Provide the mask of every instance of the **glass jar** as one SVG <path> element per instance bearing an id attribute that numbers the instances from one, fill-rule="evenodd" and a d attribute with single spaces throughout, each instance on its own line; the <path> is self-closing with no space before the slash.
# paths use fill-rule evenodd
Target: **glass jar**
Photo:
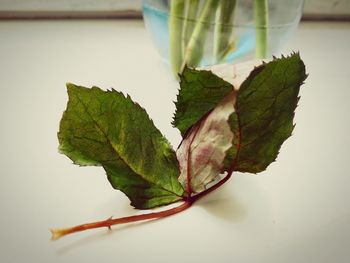
<path id="1" fill-rule="evenodd" d="M 151 34 L 154 43 L 161 56 L 171 67 L 175 74 L 179 73 L 185 65 L 193 67 L 206 66 L 222 63 L 234 63 L 255 58 L 266 58 L 277 55 L 295 30 L 301 18 L 304 1 L 300 0 L 143 0 L 142 9 L 146 27 Z"/>

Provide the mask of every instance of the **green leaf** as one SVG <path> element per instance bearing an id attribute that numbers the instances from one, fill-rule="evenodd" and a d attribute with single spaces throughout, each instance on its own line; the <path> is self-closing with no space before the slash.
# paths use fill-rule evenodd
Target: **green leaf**
<path id="1" fill-rule="evenodd" d="M 61 121 L 58 135 L 60 146 L 60 151 L 68 156 L 77 165 L 94 165 L 103 166 L 113 187 L 122 191 L 128 196 L 133 206 L 137 208 L 146 209 L 175 202 L 181 199 L 184 192 L 182 186 L 178 181 L 179 171 L 178 164 L 175 153 L 167 141 L 149 118 L 145 110 L 131 100 L 129 96 L 125 97 L 122 93 L 115 91 L 103 91 L 96 87 L 90 89 L 72 84 L 67 84 L 69 100 Z"/>
<path id="2" fill-rule="evenodd" d="M 300 58 L 299 54 L 293 54 L 289 57 L 285 58 L 275 59 L 271 62 L 260 66 L 254 69 L 246 80 L 242 84 L 238 92 L 237 99 L 235 107 L 236 111 L 236 115 L 232 115 L 230 119 L 232 128 L 235 134 L 234 146 L 229 151 L 225 164 L 227 171 L 233 163 L 234 170 L 244 172 L 257 173 L 265 170 L 267 166 L 275 160 L 282 144 L 292 133 L 294 127 L 293 123 L 294 113 L 299 99 L 298 95 L 300 87 L 306 78 L 305 69 L 304 64 Z"/>
<path id="3" fill-rule="evenodd" d="M 184 135 L 188 129 L 196 123 L 206 114 L 216 107 L 219 102 L 233 89 L 232 85 L 214 74 L 211 71 L 191 69 L 186 66 L 180 77 L 180 90 L 177 98 L 175 115 L 172 124 L 179 129 L 182 135 Z"/>

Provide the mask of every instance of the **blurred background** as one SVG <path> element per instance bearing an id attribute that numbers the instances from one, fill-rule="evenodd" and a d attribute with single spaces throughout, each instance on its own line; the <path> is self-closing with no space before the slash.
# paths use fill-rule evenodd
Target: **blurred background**
<path id="1" fill-rule="evenodd" d="M 0 0 L 0 19 L 36 18 L 141 18 L 141 0 L 59 0 Z M 350 20 L 350 0 L 306 0 L 304 9 L 303 20 Z"/>

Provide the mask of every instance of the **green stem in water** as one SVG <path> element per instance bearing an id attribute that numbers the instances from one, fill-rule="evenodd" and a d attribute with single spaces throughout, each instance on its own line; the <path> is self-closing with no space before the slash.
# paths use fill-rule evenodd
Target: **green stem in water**
<path id="1" fill-rule="evenodd" d="M 267 41 L 268 13 L 268 0 L 254 0 L 254 6 L 253 4 L 256 33 L 256 57 L 259 58 L 265 58 L 267 55 Z"/>
<path id="2" fill-rule="evenodd" d="M 206 36 L 209 30 L 213 20 L 219 1 L 220 0 L 207 0 L 199 17 L 198 21 L 197 21 L 187 47 L 185 51 L 185 55 L 181 70 L 182 71 L 186 64 L 191 67 L 196 67 L 200 62 L 202 58 L 204 51 Z"/>
<path id="3" fill-rule="evenodd" d="M 184 51 L 189 41 L 191 35 L 194 29 L 195 23 L 197 17 L 197 13 L 199 6 L 200 1 L 198 0 L 190 0 L 186 1 L 186 5 L 187 4 L 186 8 L 184 21 L 183 28 L 182 44 L 182 48 Z"/>
<path id="4" fill-rule="evenodd" d="M 214 33 L 214 63 L 219 62 L 224 59 L 226 51 L 227 51 L 230 44 L 230 39 L 232 35 L 233 31 L 234 12 L 236 5 L 236 0 L 221 0 L 219 4 L 217 14 Z"/>
<path id="5" fill-rule="evenodd" d="M 182 38 L 183 22 L 182 20 L 184 16 L 185 6 L 185 0 L 172 0 L 170 8 L 169 24 L 170 44 L 170 61 L 172 70 L 176 77 L 180 70 L 183 59 L 183 53 L 181 41 Z"/>

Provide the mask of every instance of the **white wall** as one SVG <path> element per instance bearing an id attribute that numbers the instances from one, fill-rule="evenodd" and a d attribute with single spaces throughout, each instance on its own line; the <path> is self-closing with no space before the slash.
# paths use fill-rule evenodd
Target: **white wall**
<path id="1" fill-rule="evenodd" d="M 0 0 L 0 10 L 5 11 L 55 11 L 95 11 L 116 10 L 135 9 L 140 10 L 141 0 Z"/>
<path id="2" fill-rule="evenodd" d="M 0 15 L 12 12 L 14 13 L 19 12 L 23 15 L 23 12 L 27 11 L 36 13 L 39 12 L 51 12 L 52 15 L 55 12 L 73 12 L 77 11 L 82 12 L 95 12 L 93 11 L 101 12 L 105 11 L 110 12 L 122 12 L 126 10 L 140 11 L 141 0 L 0 0 Z M 304 14 L 308 17 L 314 18 L 331 17 L 340 17 L 350 19 L 350 0 L 306 0 L 305 5 Z"/>
<path id="3" fill-rule="evenodd" d="M 308 15 L 321 16 L 337 17 L 338 16 L 345 17 L 346 15 L 349 19 L 350 17 L 350 0 L 306 0 L 305 3 L 304 10 L 304 14 Z"/>

